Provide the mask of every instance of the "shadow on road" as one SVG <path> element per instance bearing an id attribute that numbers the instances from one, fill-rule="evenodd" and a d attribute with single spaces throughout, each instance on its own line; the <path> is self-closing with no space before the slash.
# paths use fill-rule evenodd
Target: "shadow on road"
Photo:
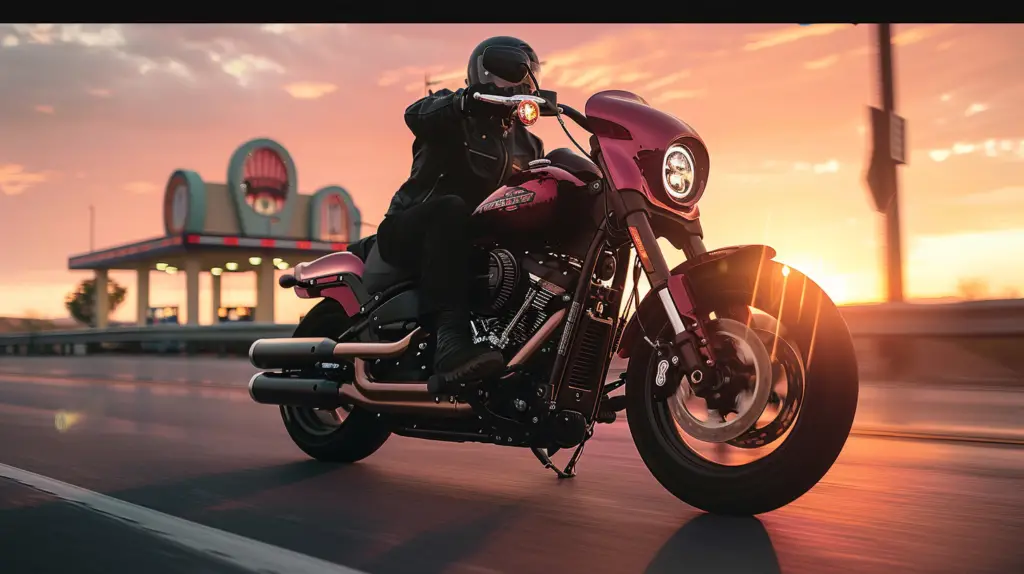
<path id="1" fill-rule="evenodd" d="M 433 574 L 447 571 L 454 565 L 473 558 L 479 549 L 521 517 L 520 499 L 476 495 L 460 488 L 450 492 L 390 476 L 367 464 L 335 465 L 306 461 L 192 477 L 177 481 L 110 492 L 111 496 L 213 527 L 376 574 L 404 573 Z"/>
<path id="2" fill-rule="evenodd" d="M 780 574 L 781 570 L 771 539 L 761 522 L 755 518 L 742 518 L 703 514 L 689 521 L 665 543 L 645 570 L 643 574 L 702 574 L 707 573 Z"/>

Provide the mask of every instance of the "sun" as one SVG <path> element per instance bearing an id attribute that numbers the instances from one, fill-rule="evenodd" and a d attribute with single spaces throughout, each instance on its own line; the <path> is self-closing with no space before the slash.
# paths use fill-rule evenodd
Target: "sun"
<path id="1" fill-rule="evenodd" d="M 849 276 L 830 271 L 824 262 L 813 263 L 809 261 L 790 261 L 788 257 L 782 270 L 782 274 L 791 278 L 791 271 L 796 270 L 804 274 L 822 288 L 836 304 L 847 304 L 852 302 L 857 296 L 850 281 Z"/>
<path id="2" fill-rule="evenodd" d="M 846 304 L 852 302 L 850 286 L 845 277 L 837 275 L 830 275 L 824 274 L 819 276 L 811 276 L 810 278 L 822 288 L 836 304 Z"/>

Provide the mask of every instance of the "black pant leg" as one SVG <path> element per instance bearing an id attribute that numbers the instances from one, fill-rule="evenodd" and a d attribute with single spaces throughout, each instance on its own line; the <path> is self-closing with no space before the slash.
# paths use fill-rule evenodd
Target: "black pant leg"
<path id="1" fill-rule="evenodd" d="M 418 270 L 420 275 L 420 286 L 424 299 L 424 312 L 431 313 L 444 309 L 460 309 L 466 308 L 471 278 L 469 267 L 469 223 L 471 211 L 465 202 L 458 196 L 442 196 L 414 206 L 404 211 L 388 216 L 378 229 L 378 241 L 381 257 L 391 265 Z"/>

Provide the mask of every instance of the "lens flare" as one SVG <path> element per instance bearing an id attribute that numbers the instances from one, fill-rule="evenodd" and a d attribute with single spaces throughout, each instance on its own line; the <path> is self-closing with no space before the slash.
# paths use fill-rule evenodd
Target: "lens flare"
<path id="1" fill-rule="evenodd" d="M 78 413 L 64 411 L 62 410 L 57 412 L 54 419 L 54 426 L 57 431 L 63 433 L 68 431 L 73 426 L 82 420 L 83 416 Z"/>

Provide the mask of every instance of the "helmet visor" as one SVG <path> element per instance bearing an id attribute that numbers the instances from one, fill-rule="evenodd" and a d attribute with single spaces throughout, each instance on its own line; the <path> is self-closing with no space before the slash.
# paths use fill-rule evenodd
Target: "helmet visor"
<path id="1" fill-rule="evenodd" d="M 541 72 L 541 66 L 539 62 L 531 61 L 530 67 L 532 74 L 528 74 L 521 82 L 515 83 L 510 82 L 491 73 L 483 66 L 483 56 L 477 57 L 477 76 L 486 83 L 492 83 L 499 88 L 514 94 L 531 94 L 536 92 L 539 88 L 534 81 L 534 77 L 539 83 Z"/>

